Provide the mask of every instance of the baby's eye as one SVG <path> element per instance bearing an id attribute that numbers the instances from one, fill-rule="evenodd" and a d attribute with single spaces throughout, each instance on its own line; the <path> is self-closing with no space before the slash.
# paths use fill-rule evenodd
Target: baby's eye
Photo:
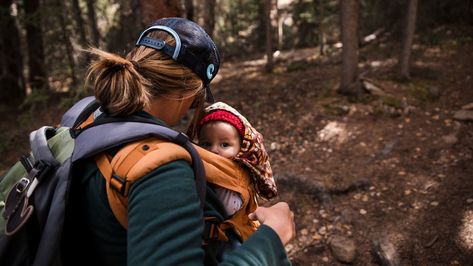
<path id="1" fill-rule="evenodd" d="M 204 148 L 207 148 L 211 146 L 211 143 L 209 142 L 201 142 L 200 146 Z"/>
<path id="2" fill-rule="evenodd" d="M 226 148 L 230 147 L 231 145 L 228 143 L 223 143 L 222 142 L 221 147 Z"/>

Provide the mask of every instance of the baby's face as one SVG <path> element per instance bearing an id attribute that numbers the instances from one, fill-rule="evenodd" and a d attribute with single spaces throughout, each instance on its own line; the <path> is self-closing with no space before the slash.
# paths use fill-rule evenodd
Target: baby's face
<path id="1" fill-rule="evenodd" d="M 200 146 L 207 150 L 226 158 L 231 158 L 235 157 L 238 153 L 240 149 L 241 144 L 240 137 L 237 130 L 231 125 L 225 122 L 217 121 L 215 122 L 211 122 L 206 124 L 201 128 L 198 140 Z"/>

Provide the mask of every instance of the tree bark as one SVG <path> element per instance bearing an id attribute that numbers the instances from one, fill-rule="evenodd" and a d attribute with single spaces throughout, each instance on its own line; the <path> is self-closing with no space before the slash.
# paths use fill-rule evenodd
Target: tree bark
<path id="1" fill-rule="evenodd" d="M 176 0 L 140 0 L 141 20 L 144 25 L 148 25 L 154 21 L 160 18 L 169 17 L 182 17 L 182 11 L 180 1 Z"/>
<path id="2" fill-rule="evenodd" d="M 65 15 L 65 11 L 64 2 L 61 0 L 57 0 L 56 4 L 57 4 L 59 12 L 58 16 L 61 29 L 61 34 L 62 42 L 65 46 L 66 52 L 66 56 L 70 73 L 72 80 L 72 87 L 76 87 L 74 86 L 77 85 L 77 79 L 74 59 L 73 54 L 73 49 L 72 45 L 66 25 Z"/>
<path id="3" fill-rule="evenodd" d="M 266 50 L 266 65 L 265 70 L 270 73 L 273 69 L 273 43 L 272 34 L 271 15 L 271 11 L 272 5 L 271 0 L 262 0 L 263 2 L 265 19 L 264 20 L 265 28 L 266 46 L 265 44 Z"/>
<path id="4" fill-rule="evenodd" d="M 185 11 L 187 19 L 194 21 L 194 8 L 193 1 L 191 0 L 185 0 Z"/>
<path id="5" fill-rule="evenodd" d="M 338 90 L 340 94 L 351 96 L 358 96 L 361 91 L 361 83 L 358 77 L 358 28 L 359 6 L 359 0 L 340 0 L 340 13 L 341 35 L 343 47 L 342 52 L 341 82 Z"/>
<path id="6" fill-rule="evenodd" d="M 326 40 L 325 36 L 324 19 L 324 12 L 325 10 L 324 5 L 324 1 L 322 0 L 316 0 L 318 1 L 319 9 L 318 15 L 319 27 L 319 32 L 318 36 L 319 42 L 319 51 L 320 55 L 325 55 L 325 44 Z"/>
<path id="7" fill-rule="evenodd" d="M 22 70 L 22 56 L 20 48 L 20 44 L 19 31 L 16 25 L 14 17 L 10 15 L 10 7 L 12 3 L 12 0 L 0 0 L 0 83 L 2 88 L 0 90 L 0 103 L 9 106 L 15 106 L 22 102 L 26 95 Z"/>
<path id="8" fill-rule="evenodd" d="M 89 23 L 89 27 L 92 37 L 92 45 L 97 47 L 100 43 L 101 37 L 99 30 L 97 26 L 97 21 L 94 3 L 95 3 L 95 0 L 87 0 L 87 15 Z"/>
<path id="9" fill-rule="evenodd" d="M 72 12 L 75 22 L 75 27 L 79 37 L 79 42 L 82 47 L 88 46 L 87 45 L 87 41 L 86 32 L 84 26 L 84 21 L 82 17 L 82 12 L 80 8 L 79 1 L 80 0 L 72 0 L 71 6 Z"/>
<path id="10" fill-rule="evenodd" d="M 399 61 L 399 74 L 400 78 L 405 79 L 410 79 L 409 67 L 411 58 L 411 53 L 415 30 L 417 12 L 418 0 L 409 0 L 406 19 L 406 25 L 404 33 L 404 36 L 402 44 L 402 48 Z"/>
<path id="11" fill-rule="evenodd" d="M 215 10 L 216 0 L 205 0 L 204 19 L 204 27 L 209 36 L 213 37 L 213 34 L 215 26 Z"/>
<path id="12" fill-rule="evenodd" d="M 26 35 L 28 59 L 28 67 L 29 73 L 28 77 L 31 89 L 34 90 L 40 90 L 47 89 L 47 79 L 45 70 L 44 59 L 43 37 L 41 23 L 41 13 L 39 12 L 40 2 L 39 0 L 26 0 L 24 2 Z"/>
<path id="13" fill-rule="evenodd" d="M 110 29 L 106 38 L 103 39 L 107 41 L 106 46 L 108 50 L 117 53 L 122 54 L 126 51 L 129 51 L 134 45 L 135 39 L 143 29 L 144 25 L 142 24 L 140 4 L 140 0 L 119 0 L 120 5 L 118 10 L 119 16 L 118 25 Z"/>

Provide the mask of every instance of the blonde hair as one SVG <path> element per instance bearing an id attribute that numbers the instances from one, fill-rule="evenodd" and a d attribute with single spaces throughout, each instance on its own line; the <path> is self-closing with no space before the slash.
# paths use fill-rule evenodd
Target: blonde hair
<path id="1" fill-rule="evenodd" d="M 190 69 L 178 63 L 166 55 L 154 49 L 142 46 L 134 48 L 125 58 L 93 47 L 88 51 L 99 58 L 89 66 L 86 76 L 86 82 L 93 86 L 95 97 L 101 105 L 104 112 L 112 116 L 126 116 L 142 110 L 148 106 L 152 97 L 162 96 L 167 97 L 172 97 L 172 95 L 190 95 L 189 97 L 200 93 L 205 94 L 202 80 Z M 174 46 L 174 39 L 164 32 L 155 31 L 150 33 L 149 36 L 161 39 Z"/>

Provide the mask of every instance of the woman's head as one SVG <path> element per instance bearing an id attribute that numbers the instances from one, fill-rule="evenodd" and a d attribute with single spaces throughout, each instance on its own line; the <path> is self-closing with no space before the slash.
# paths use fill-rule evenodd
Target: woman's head
<path id="1" fill-rule="evenodd" d="M 87 79 L 92 83 L 97 100 L 101 103 L 104 111 L 113 116 L 125 116 L 150 107 L 154 99 L 160 98 L 179 101 L 184 99 L 195 98 L 201 109 L 205 98 L 212 99 L 210 91 L 208 87 L 218 70 L 220 63 L 219 53 L 211 39 L 200 26 L 188 20 L 180 18 L 169 18 L 156 21 L 142 33 L 136 44 L 136 46 L 125 58 L 96 49 L 90 50 L 100 58 L 89 67 Z"/>

